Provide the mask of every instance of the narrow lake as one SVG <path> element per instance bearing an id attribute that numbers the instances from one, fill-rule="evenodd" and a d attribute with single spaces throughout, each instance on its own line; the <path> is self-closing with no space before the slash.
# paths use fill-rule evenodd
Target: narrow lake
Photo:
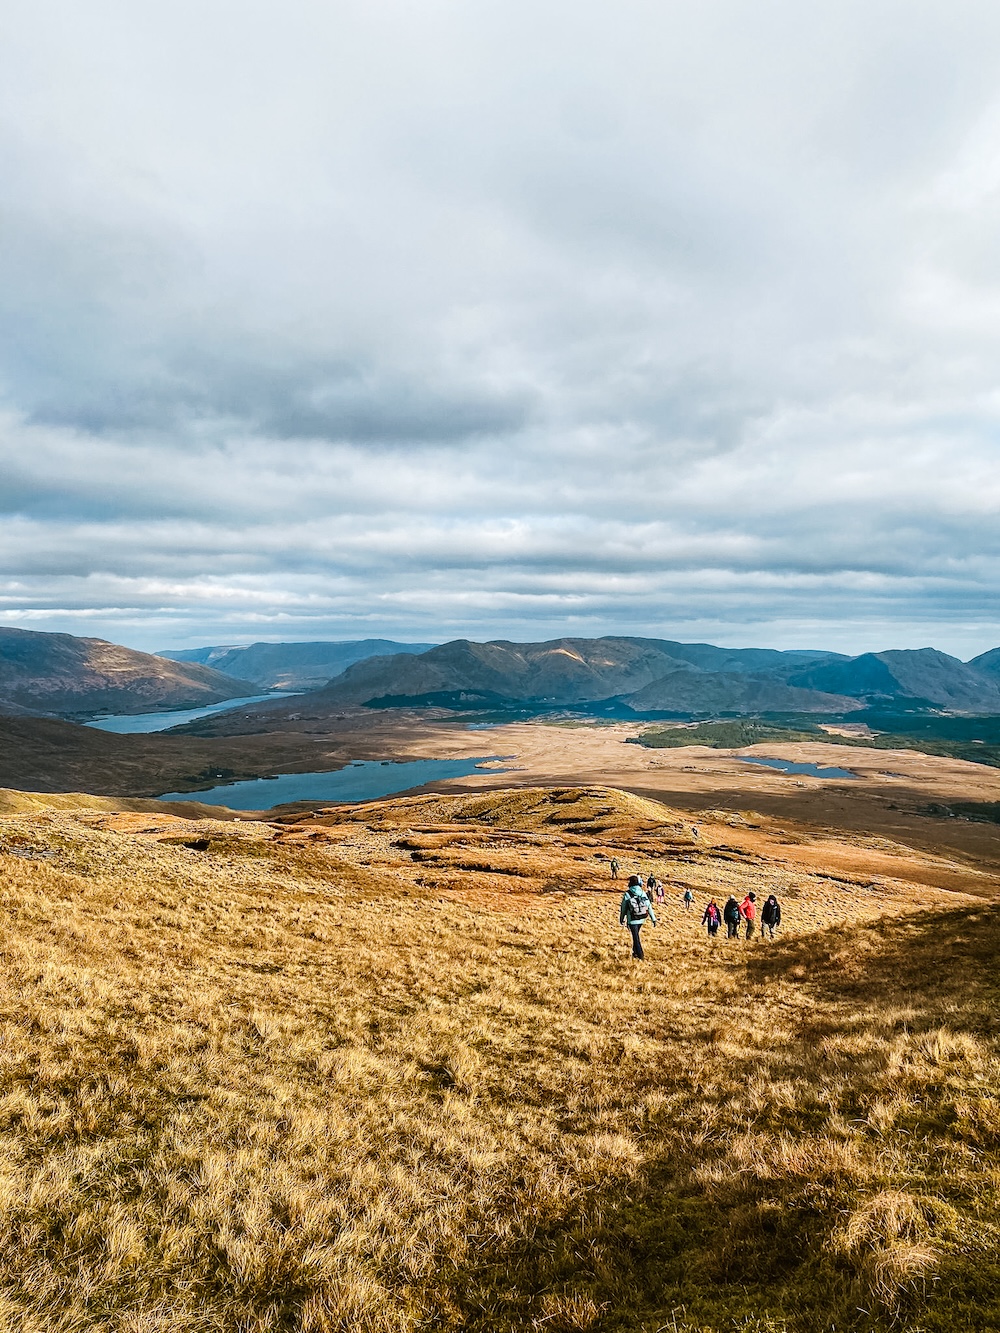
<path id="1" fill-rule="evenodd" d="M 218 713 L 237 709 L 275 699 L 293 697 L 301 692 L 271 692 L 261 695 L 226 701 L 193 709 L 164 711 L 125 715 L 111 715 L 84 724 L 89 727 L 119 734 L 136 734 L 162 731 Z"/>
<path id="2" fill-rule="evenodd" d="M 739 756 L 742 762 L 773 768 L 787 774 L 802 775 L 831 779 L 855 779 L 859 776 L 851 771 L 836 767 L 823 767 L 807 762 L 795 762 L 774 758 Z"/>
<path id="3" fill-rule="evenodd" d="M 397 763 L 373 761 L 358 761 L 338 771 L 289 774 L 222 785 L 204 791 L 164 794 L 157 798 L 162 801 L 194 801 L 205 804 L 224 805 L 237 810 L 266 810 L 276 805 L 300 801 L 321 801 L 353 803 L 382 798 L 432 781 L 469 776 L 479 770 L 478 765 L 497 760 L 497 755 L 464 759 L 431 759 Z M 493 769 L 489 772 L 501 772 L 505 770 Z"/>

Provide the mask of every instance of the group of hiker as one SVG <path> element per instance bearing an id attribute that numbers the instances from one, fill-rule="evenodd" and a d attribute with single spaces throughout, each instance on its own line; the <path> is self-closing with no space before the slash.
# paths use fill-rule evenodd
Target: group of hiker
<path id="1" fill-rule="evenodd" d="M 714 937 L 718 932 L 720 925 L 724 922 L 727 928 L 727 938 L 739 938 L 740 925 L 745 925 L 745 939 L 751 939 L 755 933 L 757 920 L 757 895 L 749 891 L 741 903 L 731 894 L 720 911 L 716 898 L 711 898 L 705 909 L 701 924 L 707 926 L 709 937 Z M 760 910 L 760 932 L 762 937 L 767 933 L 773 940 L 775 928 L 781 924 L 781 907 L 775 895 L 770 894 Z"/>
<path id="2" fill-rule="evenodd" d="M 632 938 L 632 957 L 641 960 L 644 956 L 640 934 L 642 926 L 648 921 L 657 926 L 653 900 L 662 905 L 666 897 L 662 885 L 651 873 L 644 884 L 641 875 L 633 874 L 623 895 L 620 908 L 620 923 L 627 926 Z M 758 916 L 757 895 L 749 891 L 741 903 L 731 894 L 721 909 L 713 896 L 706 906 L 701 921 L 711 939 L 716 936 L 722 923 L 726 923 L 728 939 L 739 939 L 741 925 L 745 926 L 745 938 L 750 940 L 756 932 Z M 760 935 L 772 938 L 781 921 L 781 907 L 775 895 L 771 893 L 759 910 Z M 686 911 L 691 911 L 694 899 L 692 889 L 686 886 L 682 899 Z M 612 877 L 617 878 L 618 862 L 612 860 Z"/>

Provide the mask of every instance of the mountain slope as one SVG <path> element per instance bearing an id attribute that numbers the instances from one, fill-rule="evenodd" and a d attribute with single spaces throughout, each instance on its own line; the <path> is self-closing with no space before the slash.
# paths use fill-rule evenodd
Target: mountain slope
<path id="1" fill-rule="evenodd" d="M 979 672 L 994 677 L 1000 677 L 1000 647 L 988 651 L 970 660 L 966 665 Z"/>
<path id="2" fill-rule="evenodd" d="M 195 663 L 176 663 L 99 639 L 0 627 L 0 700 L 21 709 L 68 715 L 87 715 L 100 712 L 135 713 L 157 709 L 196 707 L 256 693 L 256 686 Z"/>
<path id="3" fill-rule="evenodd" d="M 336 701 L 363 703 L 384 699 L 399 703 L 428 696 L 468 691 L 493 698 L 568 706 L 618 697 L 634 707 L 678 711 L 746 711 L 757 708 L 833 712 L 852 706 L 846 699 L 831 700 L 830 694 L 802 689 L 790 691 L 777 681 L 755 679 L 752 684 L 744 674 L 704 671 L 671 655 L 667 641 L 625 637 L 609 637 L 598 639 L 560 639 L 539 643 L 490 642 L 483 645 L 459 639 L 416 657 L 376 658 L 351 667 L 323 693 Z M 657 681 L 671 681 L 657 694 Z M 633 699 L 651 700 L 633 705 Z"/>
<path id="4" fill-rule="evenodd" d="M 157 655 L 174 661 L 199 663 L 265 688 L 300 690 L 318 689 L 356 662 L 378 656 L 423 653 L 435 646 L 427 643 L 410 644 L 381 639 L 367 639 L 362 641 L 281 643 L 258 642 L 247 646 L 214 646 L 185 650 L 163 650 Z"/>
<path id="5" fill-rule="evenodd" d="M 845 655 L 822 650 L 782 650 L 751 648 L 745 649 L 731 649 L 703 643 L 691 644 L 658 640 L 659 645 L 672 657 L 706 671 L 763 675 L 786 681 L 792 675 L 826 663 L 849 660 Z"/>
<path id="6" fill-rule="evenodd" d="M 339 697 L 358 702 L 385 695 L 412 696 L 458 690 L 479 691 L 514 700 L 532 700 L 563 704 L 597 700 L 643 688 L 668 670 L 683 665 L 666 656 L 653 640 L 618 638 L 587 640 L 568 638 L 533 644 L 498 641 L 482 644 L 464 640 L 450 642 L 414 658 L 397 656 L 366 661 L 350 668 L 329 688 Z"/>
<path id="7" fill-rule="evenodd" d="M 639 712 L 726 712 L 730 713 L 795 712 L 840 714 L 858 706 L 857 702 L 840 695 L 786 685 L 780 681 L 748 673 L 700 671 L 688 669 L 674 671 L 658 679 L 638 692 L 623 697 L 621 701 Z"/>
<path id="8" fill-rule="evenodd" d="M 825 664 L 794 675 L 790 679 L 791 684 L 843 694 L 873 702 L 887 699 L 925 701 L 937 706 L 962 711 L 984 713 L 1000 712 L 1000 684 L 987 673 L 935 649 L 925 648 L 918 650 L 895 650 L 865 654 L 849 660 Z"/>

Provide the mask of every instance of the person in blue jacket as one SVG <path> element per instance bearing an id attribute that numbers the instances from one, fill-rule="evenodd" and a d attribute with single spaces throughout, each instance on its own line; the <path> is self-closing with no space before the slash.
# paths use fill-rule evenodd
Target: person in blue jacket
<path id="1" fill-rule="evenodd" d="M 640 937 L 640 929 L 647 919 L 653 922 L 653 926 L 657 924 L 652 905 L 643 888 L 641 877 L 633 874 L 621 901 L 620 914 L 620 923 L 628 926 L 632 939 L 632 958 L 639 960 L 645 959 Z"/>

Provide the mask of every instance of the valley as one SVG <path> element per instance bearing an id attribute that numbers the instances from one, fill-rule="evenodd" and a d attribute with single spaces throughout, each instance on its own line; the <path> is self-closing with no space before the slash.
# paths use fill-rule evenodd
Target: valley
<path id="1" fill-rule="evenodd" d="M 819 1329 L 968 1333 L 997 1328 L 1000 1030 L 995 962 L 1000 936 L 1000 768 L 869 735 L 871 707 L 808 719 L 677 722 L 587 716 L 570 708 L 520 717 L 515 707 L 367 706 L 331 686 L 292 698 L 250 699 L 167 731 L 117 734 L 50 717 L 0 714 L 0 1211 L 9 1241 L 0 1251 L 0 1312 L 11 1328 L 271 1333 L 460 1333 L 664 1333 L 814 1333 Z M 209 787 L 279 774 L 350 773 L 359 760 L 391 782 L 397 763 L 454 763 L 457 775 L 379 800 L 301 801 L 255 810 L 206 805 Z M 707 901 L 780 898 L 778 938 L 708 939 L 700 920 Z M 666 899 L 644 931 L 646 962 L 631 960 L 610 863 L 662 882 Z M 992 746 L 994 719 L 953 720 L 925 710 L 922 723 Z M 791 773 L 747 760 L 793 763 Z"/>

